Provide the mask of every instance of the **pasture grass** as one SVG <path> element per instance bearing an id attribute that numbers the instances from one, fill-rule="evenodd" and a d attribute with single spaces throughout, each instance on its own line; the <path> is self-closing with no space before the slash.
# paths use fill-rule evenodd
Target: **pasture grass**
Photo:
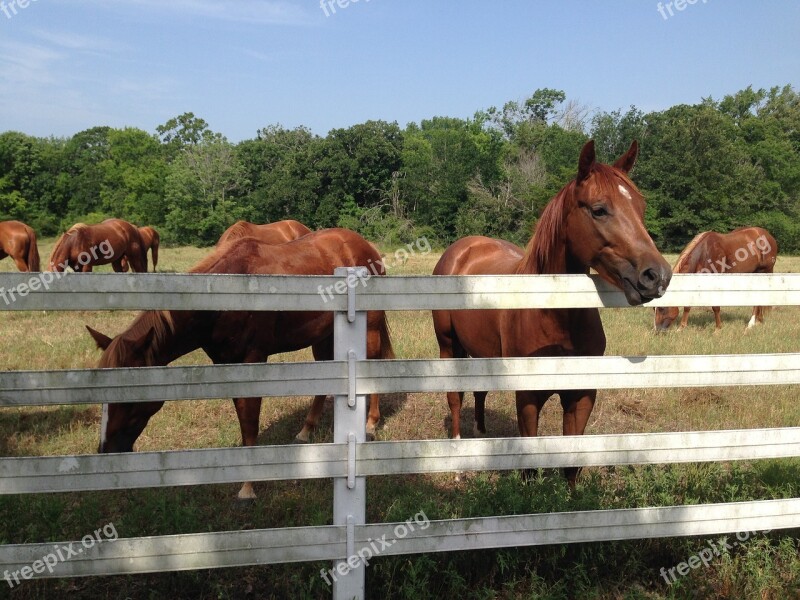
<path id="1" fill-rule="evenodd" d="M 368 598 L 468 598 L 495 599 L 648 598 L 800 598 L 800 560 L 796 531 L 776 531 L 755 537 L 670 586 L 659 576 L 660 567 L 671 568 L 706 547 L 706 538 L 673 538 L 375 558 L 367 572 Z M 517 472 L 470 472 L 457 483 L 451 474 L 374 477 L 368 481 L 367 522 L 403 521 L 422 510 L 432 519 L 800 497 L 800 459 L 749 462 L 586 468 L 572 493 L 558 474 L 543 471 L 524 481 Z M 257 501 L 245 509 L 235 503 L 237 484 L 85 493 L 0 496 L 0 544 L 76 539 L 112 521 L 121 537 L 327 524 L 332 520 L 331 480 L 271 482 L 256 484 Z M 795 426 L 800 422 L 796 386 L 601 390 L 587 430 L 588 434 Z M 0 583 L 0 595 L 16 598 L 161 598 L 326 598 L 331 592 L 319 575 L 326 562 L 121 577 L 27 581 L 11 592 Z M 601 310 L 608 339 L 607 354 L 633 355 L 797 352 L 800 347 L 800 308 L 780 307 L 767 312 L 765 324 L 745 333 L 750 308 L 722 309 L 723 329 L 716 334 L 709 309 L 694 309 L 687 330 L 655 336 L 650 308 Z M 3 370 L 85 368 L 95 366 L 100 354 L 83 328 L 85 323 L 110 335 L 119 334 L 134 317 L 131 311 L 83 312 L 0 312 L 0 366 Z M 94 453 L 97 444 L 100 410 L 95 406 L 0 409 L 0 442 L 3 457 Z M 150 422 L 137 444 L 138 451 L 238 446 L 239 429 L 230 400 L 169 402 Z M 382 402 L 383 421 L 378 440 L 447 438 L 450 422 L 446 401 L 441 394 L 393 394 Z M 394 348 L 399 357 L 433 358 L 439 356 L 429 311 L 390 312 Z M 263 401 L 260 444 L 288 444 L 300 427 L 310 402 L 308 398 L 276 398 Z M 513 394 L 492 392 L 486 401 L 489 436 L 517 436 Z M 159 271 L 183 272 L 210 249 L 162 248 Z M 430 273 L 439 255 L 434 252 L 391 266 L 390 275 Z M 540 434 L 560 435 L 560 403 L 551 399 L 543 411 Z M 329 405 L 313 441 L 332 441 L 331 411 Z M 776 271 L 800 272 L 800 257 L 780 257 Z M 470 437 L 474 403 L 467 394 L 461 430 Z M 175 364 L 209 364 L 204 354 L 195 351 Z M 311 360 L 310 351 L 275 357 L 279 360 Z M 54 240 L 41 240 L 43 265 Z M 12 261 L 0 261 L 0 270 L 14 270 Z"/>

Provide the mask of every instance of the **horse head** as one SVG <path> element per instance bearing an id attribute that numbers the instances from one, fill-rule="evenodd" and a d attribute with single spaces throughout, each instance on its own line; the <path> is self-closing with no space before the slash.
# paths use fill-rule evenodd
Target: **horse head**
<path id="1" fill-rule="evenodd" d="M 571 205 L 566 213 L 563 232 L 567 249 L 567 262 L 577 261 L 582 267 L 595 269 L 601 277 L 623 290 L 629 304 L 638 305 L 662 296 L 668 285 L 673 271 L 657 249 L 644 224 L 645 204 L 644 198 L 628 176 L 638 156 L 638 144 L 634 140 L 627 152 L 611 165 L 596 162 L 594 142 L 589 140 L 584 146 L 580 155 L 577 176 L 571 187 Z"/>
<path id="2" fill-rule="evenodd" d="M 132 452 L 134 443 L 146 425 L 149 419 L 164 402 L 159 403 L 112 403 L 104 406 L 103 429 L 97 453 Z M 98 364 L 98 368 L 139 367 L 152 365 L 149 350 L 152 346 L 156 331 L 152 326 L 144 331 L 137 331 L 132 328 L 112 339 L 86 325 L 87 330 L 103 353 Z"/>

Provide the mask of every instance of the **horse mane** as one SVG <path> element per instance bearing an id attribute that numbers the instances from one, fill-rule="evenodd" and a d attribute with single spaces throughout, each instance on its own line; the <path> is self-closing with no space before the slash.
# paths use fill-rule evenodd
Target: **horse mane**
<path id="1" fill-rule="evenodd" d="M 574 180 L 562 189 L 559 193 L 548 202 L 535 226 L 533 234 L 526 248 L 517 273 L 547 274 L 554 271 L 557 267 L 558 256 L 555 248 L 563 234 L 565 215 L 565 205 L 569 196 L 571 200 L 575 184 Z"/>
<path id="2" fill-rule="evenodd" d="M 140 313 L 129 327 L 119 335 L 117 339 L 139 339 L 153 331 L 153 338 L 145 353 L 145 365 L 153 365 L 155 357 L 169 335 L 174 333 L 175 326 L 171 312 L 167 310 L 151 310 Z M 129 348 L 128 344 L 116 343 L 109 357 L 114 359 L 113 365 L 125 365 L 130 357 L 128 352 Z"/>
<path id="3" fill-rule="evenodd" d="M 696 235 L 685 248 L 679 256 L 673 268 L 673 272 L 678 273 L 682 272 L 681 269 L 686 268 L 690 268 L 693 266 L 688 264 L 691 254 L 698 245 L 707 235 L 711 233 L 709 230 Z"/>

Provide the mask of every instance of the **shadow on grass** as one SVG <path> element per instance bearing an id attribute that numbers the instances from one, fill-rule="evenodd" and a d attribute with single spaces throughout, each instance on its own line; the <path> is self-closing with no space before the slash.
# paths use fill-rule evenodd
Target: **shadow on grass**
<path id="1" fill-rule="evenodd" d="M 88 406 L 63 406 L 39 408 L 30 407 L 20 408 L 6 408 L 0 409 L 0 454 L 6 457 L 38 455 L 20 449 L 19 442 L 20 438 L 51 439 L 77 428 L 98 428 L 99 436 L 99 426 L 98 409 L 95 405 Z"/>

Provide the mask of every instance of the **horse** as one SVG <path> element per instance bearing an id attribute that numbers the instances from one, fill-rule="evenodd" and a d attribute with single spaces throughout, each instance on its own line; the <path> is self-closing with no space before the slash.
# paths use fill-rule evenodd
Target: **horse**
<path id="1" fill-rule="evenodd" d="M 158 253 L 160 242 L 159 232 L 150 226 L 138 227 L 138 229 L 146 257 L 148 251 L 151 251 L 153 263 L 153 271 L 156 270 L 158 259 Z M 123 257 L 120 267 L 121 272 L 127 272 L 129 269 L 127 258 Z"/>
<path id="2" fill-rule="evenodd" d="M 121 219 L 108 219 L 97 225 L 75 224 L 61 236 L 51 253 L 49 271 L 64 272 L 68 266 L 76 272 L 91 272 L 95 265 L 111 264 L 115 272 L 122 272 L 122 262 L 125 258 L 135 272 L 147 272 L 147 259 L 141 236 L 137 227 Z"/>
<path id="3" fill-rule="evenodd" d="M 127 329 L 113 339 L 86 326 L 102 353 L 98 368 L 156 366 L 163 366 L 200 347 L 215 364 L 264 362 L 271 355 L 311 347 L 316 361 L 333 359 L 333 314 L 329 311 L 146 311 L 138 315 Z M 356 233 L 345 229 L 325 229 L 281 245 L 271 245 L 250 237 L 236 240 L 219 248 L 191 269 L 191 273 L 283 274 L 299 275 L 331 275 L 337 266 L 370 266 L 374 274 L 385 275 L 379 256 L 368 242 Z M 130 451 L 152 415 L 160 409 L 164 401 L 109 404 L 106 429 L 99 446 L 99 453 Z M 372 358 L 394 358 L 384 311 L 369 311 L 367 317 L 367 357 Z M 257 442 L 261 397 L 233 399 L 239 421 L 243 446 L 254 446 Z M 316 427 L 324 404 L 325 395 L 317 395 L 295 441 L 308 442 L 311 431 Z M 375 427 L 380 417 L 377 394 L 370 397 L 367 427 L 368 437 L 374 438 Z M 243 500 L 256 498 L 251 483 L 246 481 L 237 496 Z"/>
<path id="4" fill-rule="evenodd" d="M 0 222 L 0 260 L 10 255 L 21 272 L 29 272 L 40 271 L 40 258 L 38 250 L 36 233 L 31 227 L 19 221 L 11 220 Z"/>
<path id="5" fill-rule="evenodd" d="M 312 232 L 308 227 L 296 220 L 284 220 L 262 225 L 254 224 L 246 221 L 240 220 L 229 227 L 218 240 L 216 248 L 242 237 L 253 237 L 270 244 L 278 244 L 288 242 L 299 238 Z"/>
<path id="6" fill-rule="evenodd" d="M 680 255 L 672 270 L 676 273 L 772 273 L 777 257 L 777 242 L 767 230 L 759 227 L 743 227 L 726 234 L 722 234 L 712 231 L 703 232 L 694 237 Z M 655 309 L 654 324 L 656 332 L 666 331 L 677 318 L 680 311 L 679 307 L 659 307 Z M 751 328 L 757 323 L 763 323 L 764 307 L 756 306 L 746 328 Z M 720 306 L 712 307 L 715 319 L 715 331 L 721 330 Z M 683 315 L 677 330 L 681 330 L 687 326 L 690 307 L 684 307 Z"/>
<path id="7" fill-rule="evenodd" d="M 479 236 L 471 236 L 458 240 L 445 250 L 432 273 L 437 275 L 588 274 L 591 267 L 604 279 L 622 289 L 629 305 L 638 305 L 663 295 L 671 278 L 670 266 L 657 250 L 644 225 L 645 200 L 627 175 L 635 163 L 639 144 L 634 140 L 626 153 L 611 165 L 596 162 L 594 142 L 590 140 L 581 149 L 576 178 L 565 186 L 546 205 L 525 250 L 505 241 Z M 598 309 L 575 309 L 433 310 L 433 321 L 441 358 L 565 356 L 599 356 L 605 352 L 606 340 Z M 580 390 L 517 390 L 516 398 L 518 428 L 521 436 L 537 436 L 540 410 L 552 394 L 559 394 L 563 410 L 563 435 L 582 435 L 596 400 L 596 389 Z M 460 439 L 460 414 L 464 392 L 447 392 L 452 422 L 452 438 Z M 475 395 L 475 436 L 485 435 L 484 407 L 487 391 L 477 391 Z M 578 468 L 565 469 L 569 485 L 574 488 Z"/>

